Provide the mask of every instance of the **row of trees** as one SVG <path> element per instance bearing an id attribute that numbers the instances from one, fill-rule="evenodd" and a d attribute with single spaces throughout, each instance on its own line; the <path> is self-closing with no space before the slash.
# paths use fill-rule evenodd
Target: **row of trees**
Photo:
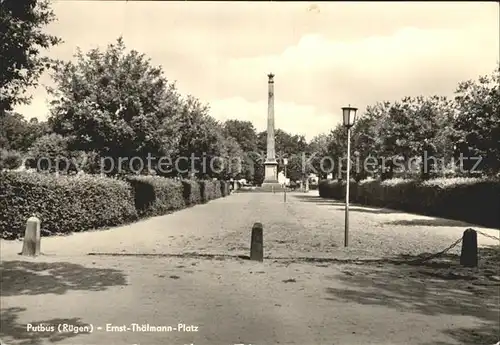
<path id="1" fill-rule="evenodd" d="M 103 157 L 111 158 L 114 164 L 105 171 L 111 173 L 137 171 L 138 167 L 125 160 L 118 164 L 121 157 L 138 157 L 143 163 L 150 157 L 170 157 L 170 162 L 179 161 L 176 166 L 166 172 L 158 167 L 158 161 L 152 161 L 150 167 L 165 176 L 194 174 L 200 177 L 243 178 L 258 184 L 263 180 L 263 164 L 265 157 L 267 132 L 257 132 L 250 121 L 230 120 L 220 123 L 210 116 L 208 107 L 192 96 L 184 97 L 177 92 L 175 85 L 164 77 L 161 68 L 152 66 L 146 56 L 135 51 L 127 51 L 122 38 L 103 51 L 95 49 L 85 53 L 78 51 L 74 61 L 58 64 L 52 75 L 56 86 L 49 90 L 54 97 L 48 122 L 26 121 L 22 115 L 9 112 L 2 119 L 0 142 L 4 149 L 28 152 L 32 158 L 51 157 L 53 169 L 57 166 L 55 159 L 62 156 L 77 161 L 85 172 L 96 172 L 103 169 L 99 165 Z M 446 162 L 450 174 L 457 174 L 457 157 L 482 157 L 475 170 L 482 174 L 493 175 L 498 173 L 500 160 L 499 141 L 500 136 L 498 70 L 491 75 L 458 84 L 455 98 L 451 100 L 444 97 L 406 97 L 398 102 L 383 102 L 367 107 L 352 129 L 352 144 L 354 155 L 358 162 L 374 156 L 378 165 L 375 170 L 364 171 L 362 165 L 353 165 L 353 175 L 358 179 L 371 175 L 389 178 L 400 173 L 392 162 L 399 161 L 406 165 L 405 175 L 411 174 L 406 163 L 431 147 L 433 156 Z M 331 171 L 335 177 L 341 178 L 345 172 L 338 169 L 339 158 L 345 157 L 347 138 L 345 128 L 340 124 L 329 133 L 318 135 L 308 143 L 303 136 L 291 134 L 281 130 L 276 130 L 276 149 L 281 171 L 283 157 L 289 158 L 288 177 L 297 181 L 312 172 L 324 178 Z M 464 160 L 464 170 L 471 170 L 474 160 Z M 193 163 L 180 157 L 189 157 Z"/>
<path id="2" fill-rule="evenodd" d="M 220 123 L 209 115 L 209 107 L 190 95 L 183 97 L 177 90 L 174 83 L 166 79 L 161 68 L 153 66 L 148 58 L 134 50 L 128 51 L 121 37 L 104 50 L 94 49 L 86 53 L 78 51 L 73 61 L 56 64 L 52 74 L 55 86 L 49 89 L 52 99 L 48 123 L 39 123 L 34 119 L 27 123 L 22 115 L 7 111 L 2 118 L 3 125 L 0 134 L 4 157 L 7 150 L 15 150 L 31 158 L 27 165 L 41 169 L 74 170 L 78 168 L 91 173 L 104 170 L 110 174 L 137 172 L 151 169 L 165 176 L 187 176 L 193 173 L 199 177 L 242 178 L 259 183 L 263 178 L 263 163 L 266 133 L 257 133 L 251 122 L 233 121 Z M 289 147 L 296 152 L 306 145 L 304 138 L 277 131 L 277 146 Z M 161 157 L 169 158 L 166 166 L 159 167 Z M 12 160 L 12 166 L 21 163 L 18 159 Z M 103 161 L 113 166 L 101 167 Z M 133 156 L 135 164 L 130 163 Z M 143 166 L 146 161 L 150 166 Z M 65 157 L 63 162 L 57 161 Z M 38 164 L 43 159 L 43 165 Z"/>
<path id="3" fill-rule="evenodd" d="M 500 171 L 500 92 L 499 88 L 500 68 L 499 67 L 490 75 L 481 77 L 475 81 L 471 80 L 459 83 L 453 99 L 435 96 L 431 97 L 406 97 L 397 102 L 381 102 L 367 108 L 353 128 L 352 133 L 352 145 L 355 153 L 362 161 L 368 157 L 375 157 L 380 168 L 375 174 L 385 178 L 390 178 L 397 174 L 404 175 L 412 174 L 409 165 L 414 157 L 419 157 L 426 151 L 429 157 L 436 158 L 440 166 L 435 167 L 434 175 L 497 175 Z M 323 147 L 323 153 L 341 157 L 346 151 L 346 131 L 340 124 L 329 135 L 316 137 L 313 141 L 327 143 Z M 371 174 L 361 168 L 357 171 L 353 171 L 354 175 L 361 178 Z M 399 172 L 391 162 L 400 162 L 405 172 Z M 381 158 L 389 162 L 382 171 Z M 417 169 L 413 174 L 421 176 L 421 169 Z"/>
<path id="4" fill-rule="evenodd" d="M 500 82 L 500 64 L 490 75 L 459 83 L 452 99 L 440 96 L 422 97 L 407 97 L 395 102 L 381 102 L 367 107 L 356 122 L 351 134 L 352 156 L 351 174 L 358 180 L 369 176 L 385 179 L 397 176 L 423 178 L 435 176 L 498 176 L 500 169 Z M 312 172 L 325 179 L 330 172 L 334 178 L 344 178 L 346 172 L 347 132 L 340 122 L 333 130 L 328 133 L 318 135 L 307 143 L 303 137 L 289 134 L 279 130 L 276 134 L 277 155 L 289 159 L 288 176 L 293 180 L 298 180 Z M 232 120 L 231 125 L 233 129 L 231 133 L 245 150 L 265 151 L 266 132 L 256 134 L 251 129 L 251 124 Z M 283 171 L 282 161 L 279 167 Z M 428 165 L 422 162 L 427 159 Z M 364 162 L 372 162 L 368 166 Z"/>
<path id="5" fill-rule="evenodd" d="M 1 21 L 8 30 L 1 35 L 6 48 L 0 54 L 2 81 L 0 148 L 3 157 L 9 156 L 10 165 L 19 164 L 15 151 L 32 157 L 31 165 L 41 158 L 50 158 L 50 167 L 57 168 L 56 158 L 63 157 L 74 164 L 70 169 L 80 168 L 88 172 L 102 171 L 103 157 L 106 161 L 105 171 L 110 174 L 136 172 L 145 161 L 158 173 L 166 176 L 195 174 L 200 177 L 244 178 L 257 184 L 262 182 L 267 132 L 258 133 L 250 122 L 231 120 L 221 123 L 210 116 L 210 108 L 191 95 L 180 95 L 174 83 L 165 77 L 161 68 L 154 66 L 145 55 L 133 50 L 127 50 L 121 37 L 105 49 L 94 49 L 88 52 L 78 51 L 73 61 L 65 62 L 50 60 L 40 55 L 40 48 L 47 48 L 60 42 L 59 38 L 44 34 L 41 28 L 55 19 L 47 0 L 6 0 L 1 3 Z M 374 157 L 376 165 L 369 170 L 354 164 L 352 173 L 358 179 L 371 175 L 388 178 L 399 174 L 395 160 L 409 166 L 413 157 L 421 155 L 425 151 L 444 161 L 451 174 L 458 174 L 451 158 L 464 157 L 482 157 L 475 170 L 484 175 L 496 175 L 500 168 L 499 68 L 492 75 L 458 84 L 454 99 L 439 97 L 407 97 L 397 102 L 381 102 L 367 108 L 352 129 L 352 147 L 358 162 Z M 276 150 L 281 171 L 283 156 L 289 159 L 288 177 L 297 181 L 312 172 L 324 177 L 330 172 L 339 179 L 344 175 L 339 166 L 339 159 L 345 156 L 347 140 L 345 129 L 340 124 L 329 133 L 318 135 L 308 143 L 303 136 L 276 130 Z M 29 121 L 9 110 L 16 104 L 29 101 L 23 94 L 25 89 L 36 84 L 37 77 L 46 69 L 51 69 L 55 86 L 48 90 L 53 97 L 48 121 L 40 123 L 34 119 Z M 465 169 L 470 171 L 475 161 L 465 160 Z M 168 157 L 166 164 L 157 160 L 161 157 Z"/>

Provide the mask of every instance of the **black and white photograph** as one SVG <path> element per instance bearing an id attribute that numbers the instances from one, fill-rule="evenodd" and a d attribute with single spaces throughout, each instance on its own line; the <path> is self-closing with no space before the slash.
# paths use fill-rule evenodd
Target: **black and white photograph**
<path id="1" fill-rule="evenodd" d="M 256 1 L 0 0 L 0 345 L 500 345 L 500 6 L 498 2 Z"/>

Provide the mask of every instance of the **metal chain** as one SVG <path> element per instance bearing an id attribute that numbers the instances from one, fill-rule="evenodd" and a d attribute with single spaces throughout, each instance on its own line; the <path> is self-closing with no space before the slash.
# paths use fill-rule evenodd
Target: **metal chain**
<path id="1" fill-rule="evenodd" d="M 111 256 L 157 256 L 182 257 L 186 258 L 195 257 L 206 257 L 211 258 L 222 257 L 246 259 L 245 255 L 220 254 L 198 253 L 167 254 L 164 255 L 160 254 L 136 254 L 114 253 L 88 253 L 88 255 Z M 398 263 L 413 264 L 420 264 L 431 260 L 441 256 L 445 254 L 458 245 L 463 241 L 463 238 L 461 237 L 454 242 L 449 246 L 443 250 L 437 253 L 428 256 L 413 260 L 406 261 L 402 262 L 398 261 Z M 304 226 L 297 214 L 290 210 L 290 209 L 286 203 L 284 204 L 286 212 L 290 213 L 303 228 Z M 490 235 L 484 233 L 480 231 L 474 230 L 478 233 L 486 237 L 494 239 L 500 241 L 500 238 Z M 269 259 L 280 260 L 285 259 L 292 259 L 290 258 L 268 257 L 266 258 Z"/>
<path id="2" fill-rule="evenodd" d="M 426 257 L 417 259 L 415 260 L 409 261 L 409 263 L 422 263 L 431 260 L 440 256 L 446 253 L 456 246 L 462 242 L 463 238 L 459 238 L 451 245 L 445 249 L 440 252 L 431 255 Z M 500 238 L 493 236 L 477 230 L 474 231 L 479 234 L 489 238 L 500 241 Z"/>
<path id="3" fill-rule="evenodd" d="M 407 262 L 411 264 L 422 263 L 431 260 L 440 256 L 443 255 L 462 242 L 462 240 L 464 239 L 460 238 L 455 241 L 455 242 L 445 249 L 439 252 L 428 256 L 423 258 L 421 258 L 414 260 L 409 261 Z"/>
<path id="4" fill-rule="evenodd" d="M 489 238 L 499 241 L 500 241 L 500 238 L 498 237 L 493 236 L 477 230 L 475 230 L 477 233 Z"/>
<path id="5" fill-rule="evenodd" d="M 418 264 L 426 262 L 439 257 L 445 254 L 455 247 L 459 245 L 463 240 L 462 236 L 454 242 L 448 247 L 441 251 L 422 258 L 417 259 L 408 261 L 407 263 L 410 264 Z M 304 226 L 301 221 L 299 217 L 292 211 L 290 209 L 286 203 L 285 205 L 285 209 L 290 213 L 291 213 L 301 226 Z M 500 241 L 500 238 L 493 236 L 477 230 L 474 230 L 479 234 L 489 238 Z"/>

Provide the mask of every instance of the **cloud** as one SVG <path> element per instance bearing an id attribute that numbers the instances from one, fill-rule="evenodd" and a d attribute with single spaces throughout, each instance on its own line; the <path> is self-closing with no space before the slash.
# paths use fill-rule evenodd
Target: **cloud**
<path id="1" fill-rule="evenodd" d="M 481 29 L 468 31 L 454 30 L 425 30 L 414 28 L 403 28 L 390 36 L 375 36 L 353 42 L 331 41 L 319 34 L 303 36 L 297 45 L 287 48 L 282 54 L 252 58 L 232 59 L 228 65 L 230 79 L 227 83 L 236 80 L 244 81 L 237 91 L 244 90 L 246 98 L 254 100 L 264 94 L 253 85 L 265 85 L 264 80 L 266 71 L 273 71 L 276 75 L 276 88 L 281 100 L 300 103 L 313 104 L 326 110 L 330 107 L 332 99 L 338 102 L 351 100 L 366 104 L 376 100 L 373 95 L 394 100 L 405 95 L 400 91 L 414 95 L 422 93 L 451 93 L 458 82 L 467 78 L 492 71 L 498 58 L 498 35 Z M 234 89 L 227 87 L 225 96 L 230 96 Z"/>
<path id="2" fill-rule="evenodd" d="M 340 107 L 350 104 L 363 110 L 366 106 L 382 100 L 397 100 L 405 96 L 432 95 L 451 95 L 458 82 L 491 72 L 500 58 L 498 5 L 494 3 L 329 3 L 279 3 L 253 3 L 247 2 L 215 3 L 163 2 L 75 2 L 58 1 L 55 6 L 58 22 L 50 26 L 51 33 L 61 36 L 66 43 L 51 50 L 51 55 L 63 59 L 70 59 L 77 46 L 86 50 L 97 45 L 104 47 L 122 34 L 128 48 L 137 50 L 149 56 L 155 65 L 162 65 L 168 79 L 176 80 L 180 93 L 193 95 L 210 104 L 213 116 L 220 120 L 231 118 L 254 121 L 257 128 L 264 129 L 267 110 L 267 73 L 275 72 L 276 127 L 310 136 L 328 131 L 341 121 Z M 30 116 L 45 117 L 48 112 L 43 100 L 46 96 L 42 90 L 34 90 L 35 100 L 31 106 L 21 108 Z M 48 75 L 41 82 L 49 83 Z"/>
<path id="3" fill-rule="evenodd" d="M 410 27 L 399 30 L 390 36 L 375 36 L 353 42 L 332 41 L 318 34 L 304 36 L 297 45 L 287 48 L 282 54 L 252 58 L 233 59 L 229 61 L 226 86 L 221 88 L 228 91 L 223 95 L 235 98 L 212 101 L 215 117 L 227 118 L 236 117 L 253 121 L 264 129 L 267 103 L 263 100 L 267 95 L 266 71 L 275 72 L 276 110 L 277 126 L 293 133 L 306 134 L 308 138 L 332 128 L 341 121 L 340 108 L 348 104 L 357 105 L 362 112 L 366 106 L 382 100 L 397 100 L 405 96 L 429 95 L 433 94 L 450 95 L 459 81 L 492 71 L 498 58 L 498 35 L 483 28 L 468 30 L 451 29 L 427 30 Z M 245 80 L 236 88 L 229 88 L 230 83 Z M 236 96 L 236 92 L 243 94 L 244 98 Z"/>

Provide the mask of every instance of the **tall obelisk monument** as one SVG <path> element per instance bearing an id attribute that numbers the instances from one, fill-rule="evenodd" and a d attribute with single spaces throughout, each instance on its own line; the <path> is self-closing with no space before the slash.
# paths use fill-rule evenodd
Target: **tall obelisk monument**
<path id="1" fill-rule="evenodd" d="M 262 187 L 267 190 L 268 189 L 277 189 L 282 188 L 278 181 L 278 163 L 275 156 L 275 136 L 274 105 L 274 76 L 272 73 L 268 75 L 268 106 L 267 129 L 267 144 L 266 161 L 264 162 L 265 170 L 265 175 Z"/>

